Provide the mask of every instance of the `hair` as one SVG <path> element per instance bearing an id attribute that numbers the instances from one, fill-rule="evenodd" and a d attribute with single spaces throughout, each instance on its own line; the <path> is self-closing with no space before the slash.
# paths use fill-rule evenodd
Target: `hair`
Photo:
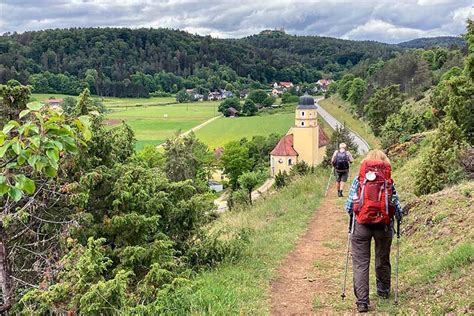
<path id="1" fill-rule="evenodd" d="M 371 150 L 369 151 L 364 159 L 364 161 L 367 160 L 375 160 L 387 162 L 389 165 L 390 163 L 390 161 L 386 154 L 383 151 L 376 149 L 375 150 Z"/>
<path id="2" fill-rule="evenodd" d="M 345 143 L 341 143 L 340 142 L 339 147 L 341 150 L 342 148 L 346 149 L 347 145 Z"/>

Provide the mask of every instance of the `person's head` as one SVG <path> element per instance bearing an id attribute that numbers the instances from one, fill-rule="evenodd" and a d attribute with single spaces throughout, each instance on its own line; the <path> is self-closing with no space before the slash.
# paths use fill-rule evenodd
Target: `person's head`
<path id="1" fill-rule="evenodd" d="M 347 146 L 346 145 L 345 143 L 340 143 L 339 146 L 339 150 L 341 151 L 345 151 Z"/>
<path id="2" fill-rule="evenodd" d="M 365 160 L 372 160 L 383 161 L 389 164 L 390 164 L 390 160 L 389 159 L 383 151 L 376 149 L 369 151 L 364 159 Z"/>

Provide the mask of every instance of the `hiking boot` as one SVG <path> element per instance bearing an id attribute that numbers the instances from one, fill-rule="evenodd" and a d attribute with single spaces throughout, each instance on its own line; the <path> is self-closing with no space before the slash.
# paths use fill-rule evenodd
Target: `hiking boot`
<path id="1" fill-rule="evenodd" d="M 383 292 L 377 292 L 377 295 L 382 298 L 384 299 L 388 299 L 389 297 L 389 293 Z"/>
<path id="2" fill-rule="evenodd" d="M 340 190 L 340 197 L 344 197 L 343 192 L 344 191 Z"/>
<path id="3" fill-rule="evenodd" d="M 360 313 L 364 313 L 368 312 L 369 308 L 368 309 L 368 304 L 366 303 L 357 303 L 357 311 Z"/>
<path id="4" fill-rule="evenodd" d="M 342 191 L 340 190 L 338 190 L 338 197 L 342 197 Z"/>

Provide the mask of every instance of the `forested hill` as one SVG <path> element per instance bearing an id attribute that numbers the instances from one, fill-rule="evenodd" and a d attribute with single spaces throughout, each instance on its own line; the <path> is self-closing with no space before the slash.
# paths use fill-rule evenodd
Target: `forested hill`
<path id="1" fill-rule="evenodd" d="M 191 34 L 183 31 L 163 29 L 91 28 L 73 28 L 28 32 L 17 34 L 7 34 L 0 36 L 0 82 L 5 82 L 10 79 L 16 79 L 24 83 L 30 83 L 32 74 L 49 72 L 55 74 L 61 73 L 75 78 L 76 82 L 86 78 L 88 69 L 98 72 L 88 72 L 104 85 L 118 84 L 131 79 L 131 75 L 139 72 L 152 75 L 162 71 L 186 78 L 193 74 L 207 80 L 199 71 L 203 66 L 216 69 L 217 65 L 230 67 L 237 76 L 265 83 L 280 80 L 286 80 L 296 82 L 313 82 L 325 74 L 335 74 L 340 73 L 363 59 L 372 58 L 390 58 L 400 47 L 374 42 L 361 42 L 314 36 L 293 36 L 277 31 L 265 31 L 260 34 L 240 39 L 219 39 Z"/>
<path id="2" fill-rule="evenodd" d="M 463 48 L 467 46 L 467 45 L 464 39 L 460 37 L 450 36 L 438 36 L 440 37 L 419 38 L 397 44 L 399 46 L 405 48 L 423 48 L 444 47 L 456 47 Z"/>

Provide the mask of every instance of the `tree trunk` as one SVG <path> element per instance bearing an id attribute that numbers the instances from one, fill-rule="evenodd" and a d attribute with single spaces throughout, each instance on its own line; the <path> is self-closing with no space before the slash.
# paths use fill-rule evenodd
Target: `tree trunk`
<path id="1" fill-rule="evenodd" d="M 5 242 L 3 227 L 0 226 L 0 283 L 2 299 L 2 303 L 0 305 L 0 313 L 4 313 L 10 309 L 12 302 L 12 286 L 10 273 L 10 269 L 8 259 L 8 251 Z"/>

